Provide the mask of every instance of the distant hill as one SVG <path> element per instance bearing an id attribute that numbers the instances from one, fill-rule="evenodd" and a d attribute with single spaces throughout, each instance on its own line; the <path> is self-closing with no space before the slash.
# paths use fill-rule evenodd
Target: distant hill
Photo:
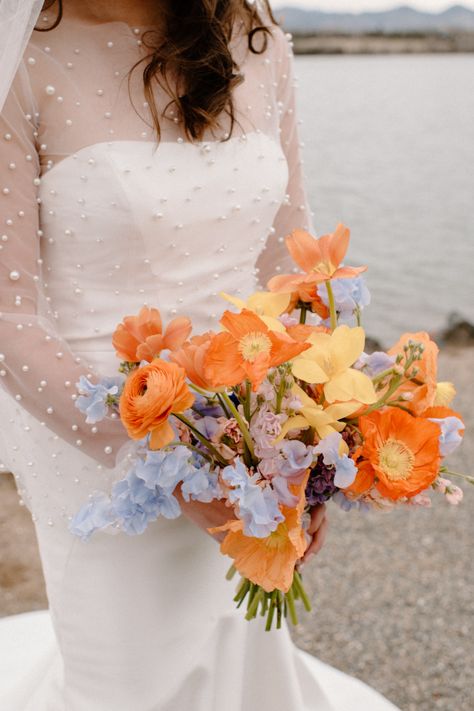
<path id="1" fill-rule="evenodd" d="M 354 13 L 336 13 L 285 7 L 276 7 L 275 14 L 287 31 L 298 33 L 325 32 L 337 32 L 354 33 L 377 32 L 391 33 L 402 32 L 447 32 L 455 30 L 474 32 L 474 11 L 461 5 L 456 5 L 439 13 L 432 13 L 420 11 L 408 6 L 402 6 L 386 11 Z"/>

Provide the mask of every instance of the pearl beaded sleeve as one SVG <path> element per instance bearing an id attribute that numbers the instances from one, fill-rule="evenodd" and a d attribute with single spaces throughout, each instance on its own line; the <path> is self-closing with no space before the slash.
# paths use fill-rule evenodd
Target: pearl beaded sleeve
<path id="1" fill-rule="evenodd" d="M 162 123 L 162 142 L 156 152 L 148 105 L 144 100 L 140 71 L 134 73 L 131 84 L 132 105 L 128 94 L 127 71 L 144 54 L 140 29 L 114 22 L 90 29 L 66 18 L 54 32 L 33 35 L 0 119 L 0 383 L 25 411 L 62 439 L 109 468 L 114 466 L 117 451 L 127 438 L 121 423 L 109 418 L 91 428 L 74 405 L 75 385 L 81 375 L 114 375 L 110 335 L 119 319 L 146 303 L 161 308 L 166 320 L 179 313 L 191 316 L 197 325 L 216 328 L 220 308 L 219 290 L 245 295 L 254 287 L 252 271 L 260 245 L 267 244 L 257 263 L 263 285 L 276 270 L 291 268 L 282 239 L 293 227 L 311 228 L 311 217 L 304 189 L 297 127 L 291 42 L 275 27 L 264 54 L 253 54 L 247 51 L 247 37 L 237 35 L 233 46 L 245 80 L 236 88 L 235 103 L 238 121 L 231 141 L 221 143 L 227 126 L 215 135 L 210 131 L 196 148 L 186 144 L 181 127 L 172 111 Z M 108 361 L 100 361 L 94 374 L 86 360 L 93 349 Z M 168 102 L 163 92 L 156 92 L 160 113 Z"/>
<path id="2" fill-rule="evenodd" d="M 290 36 L 277 31 L 274 38 L 277 45 L 277 54 L 273 66 L 276 77 L 277 92 L 280 121 L 279 128 L 281 144 L 288 164 L 288 182 L 285 199 L 278 211 L 265 248 L 258 258 L 259 280 L 262 286 L 266 286 L 267 281 L 278 271 L 291 271 L 294 267 L 286 248 L 284 239 L 294 228 L 302 228 L 314 233 L 313 216 L 306 192 L 301 154 L 302 145 L 299 138 L 299 122 L 297 118 L 296 95 L 297 84 L 294 67 L 294 58 Z"/>
<path id="3" fill-rule="evenodd" d="M 42 291 L 43 274 L 40 253 L 40 242 L 43 236 L 39 226 L 38 197 L 39 165 L 35 142 L 35 108 L 24 73 L 20 71 L 0 118 L 0 220 L 0 373 L 2 386 L 35 417 L 66 441 L 80 448 L 96 460 L 110 467 L 114 465 L 114 453 L 127 438 L 121 422 L 107 419 L 94 428 L 85 424 L 84 418 L 74 405 L 75 385 L 81 375 L 87 375 L 88 371 L 74 355 L 66 342 L 57 335 L 54 324 L 54 316 Z"/>

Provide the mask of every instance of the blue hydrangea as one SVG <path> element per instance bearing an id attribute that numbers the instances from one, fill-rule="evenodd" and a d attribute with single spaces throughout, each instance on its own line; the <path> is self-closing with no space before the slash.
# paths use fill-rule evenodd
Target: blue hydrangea
<path id="1" fill-rule="evenodd" d="M 354 313 L 358 310 L 362 311 L 365 307 L 369 305 L 371 300 L 370 293 L 364 278 L 360 275 L 354 278 L 332 280 L 331 284 L 334 296 L 336 309 L 339 314 L 339 323 L 352 323 Z M 325 283 L 318 285 L 317 291 L 324 304 L 329 308 L 329 300 Z"/>
<path id="2" fill-rule="evenodd" d="M 86 420 L 87 424 L 94 424 L 102 420 L 107 414 L 108 409 L 107 400 L 109 396 L 114 397 L 118 396 L 123 384 L 123 378 L 119 377 L 107 377 L 95 384 L 90 382 L 85 376 L 81 376 L 79 382 L 75 384 L 80 394 L 75 401 L 75 405 L 82 413 L 87 415 Z"/>
<path id="3" fill-rule="evenodd" d="M 319 442 L 319 443 L 314 449 L 314 453 L 323 456 L 323 461 L 326 466 L 335 466 L 335 471 L 334 484 L 339 488 L 345 488 L 349 486 L 354 482 L 357 472 L 357 468 L 353 460 L 346 454 L 340 455 L 340 446 L 342 439 L 342 435 L 337 432 L 332 432 Z"/>
<path id="4" fill-rule="evenodd" d="M 452 416 L 442 418 L 428 418 L 439 426 L 441 430 L 439 441 L 440 445 L 440 452 L 443 457 L 446 457 L 455 451 L 462 441 L 462 435 L 460 434 L 465 428 L 464 424 L 458 417 Z"/>
<path id="5" fill-rule="evenodd" d="M 244 523 L 244 534 L 252 537 L 265 538 L 276 530 L 278 526 L 284 519 L 279 507 L 277 493 L 270 487 L 261 487 L 256 483 L 259 478 L 258 474 L 250 475 L 241 460 L 237 460 L 235 464 L 224 468 L 222 472 L 222 478 L 233 488 L 229 493 L 228 497 L 231 503 L 238 503 L 239 517 Z"/>

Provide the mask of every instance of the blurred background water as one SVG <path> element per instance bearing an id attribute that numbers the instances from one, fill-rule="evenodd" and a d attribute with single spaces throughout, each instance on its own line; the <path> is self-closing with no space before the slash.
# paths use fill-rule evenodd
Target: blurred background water
<path id="1" fill-rule="evenodd" d="M 451 55 L 341 56 L 301 56 L 296 58 L 299 109 L 307 185 L 318 235 L 332 231 L 340 220 L 351 228 L 352 238 L 347 264 L 368 264 L 367 281 L 372 294 L 372 304 L 364 313 L 363 322 L 369 334 L 388 346 L 404 331 L 424 329 L 434 332 L 446 325 L 449 313 L 458 312 L 473 323 L 474 316 L 474 56 L 466 54 Z"/>

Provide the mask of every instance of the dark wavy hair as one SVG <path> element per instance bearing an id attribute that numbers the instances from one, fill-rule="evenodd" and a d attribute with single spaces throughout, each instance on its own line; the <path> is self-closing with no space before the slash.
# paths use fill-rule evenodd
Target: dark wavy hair
<path id="1" fill-rule="evenodd" d="M 230 52 L 229 45 L 237 19 L 243 21 L 248 40 L 248 48 L 252 53 L 259 54 L 265 52 L 271 31 L 264 18 L 272 25 L 277 24 L 267 0 L 169 0 L 163 6 L 160 2 L 160 10 L 163 14 L 164 30 L 159 35 L 151 30 L 146 32 L 143 38 L 143 44 L 150 52 L 132 67 L 129 74 L 129 85 L 132 72 L 144 63 L 143 76 L 145 98 L 149 105 L 158 139 L 161 135 L 160 120 L 153 93 L 154 82 L 158 82 L 171 98 L 165 110 L 174 105 L 189 140 L 200 140 L 207 128 L 217 128 L 222 112 L 230 118 L 230 130 L 227 137 L 231 135 L 236 121 L 232 93 L 234 88 L 243 81 L 243 77 Z M 48 0 L 44 3 L 43 11 L 58 3 L 57 17 L 49 27 L 36 27 L 38 31 L 50 31 L 59 25 L 63 16 L 63 0 Z M 177 79 L 173 86 L 167 78 L 170 74 Z"/>

